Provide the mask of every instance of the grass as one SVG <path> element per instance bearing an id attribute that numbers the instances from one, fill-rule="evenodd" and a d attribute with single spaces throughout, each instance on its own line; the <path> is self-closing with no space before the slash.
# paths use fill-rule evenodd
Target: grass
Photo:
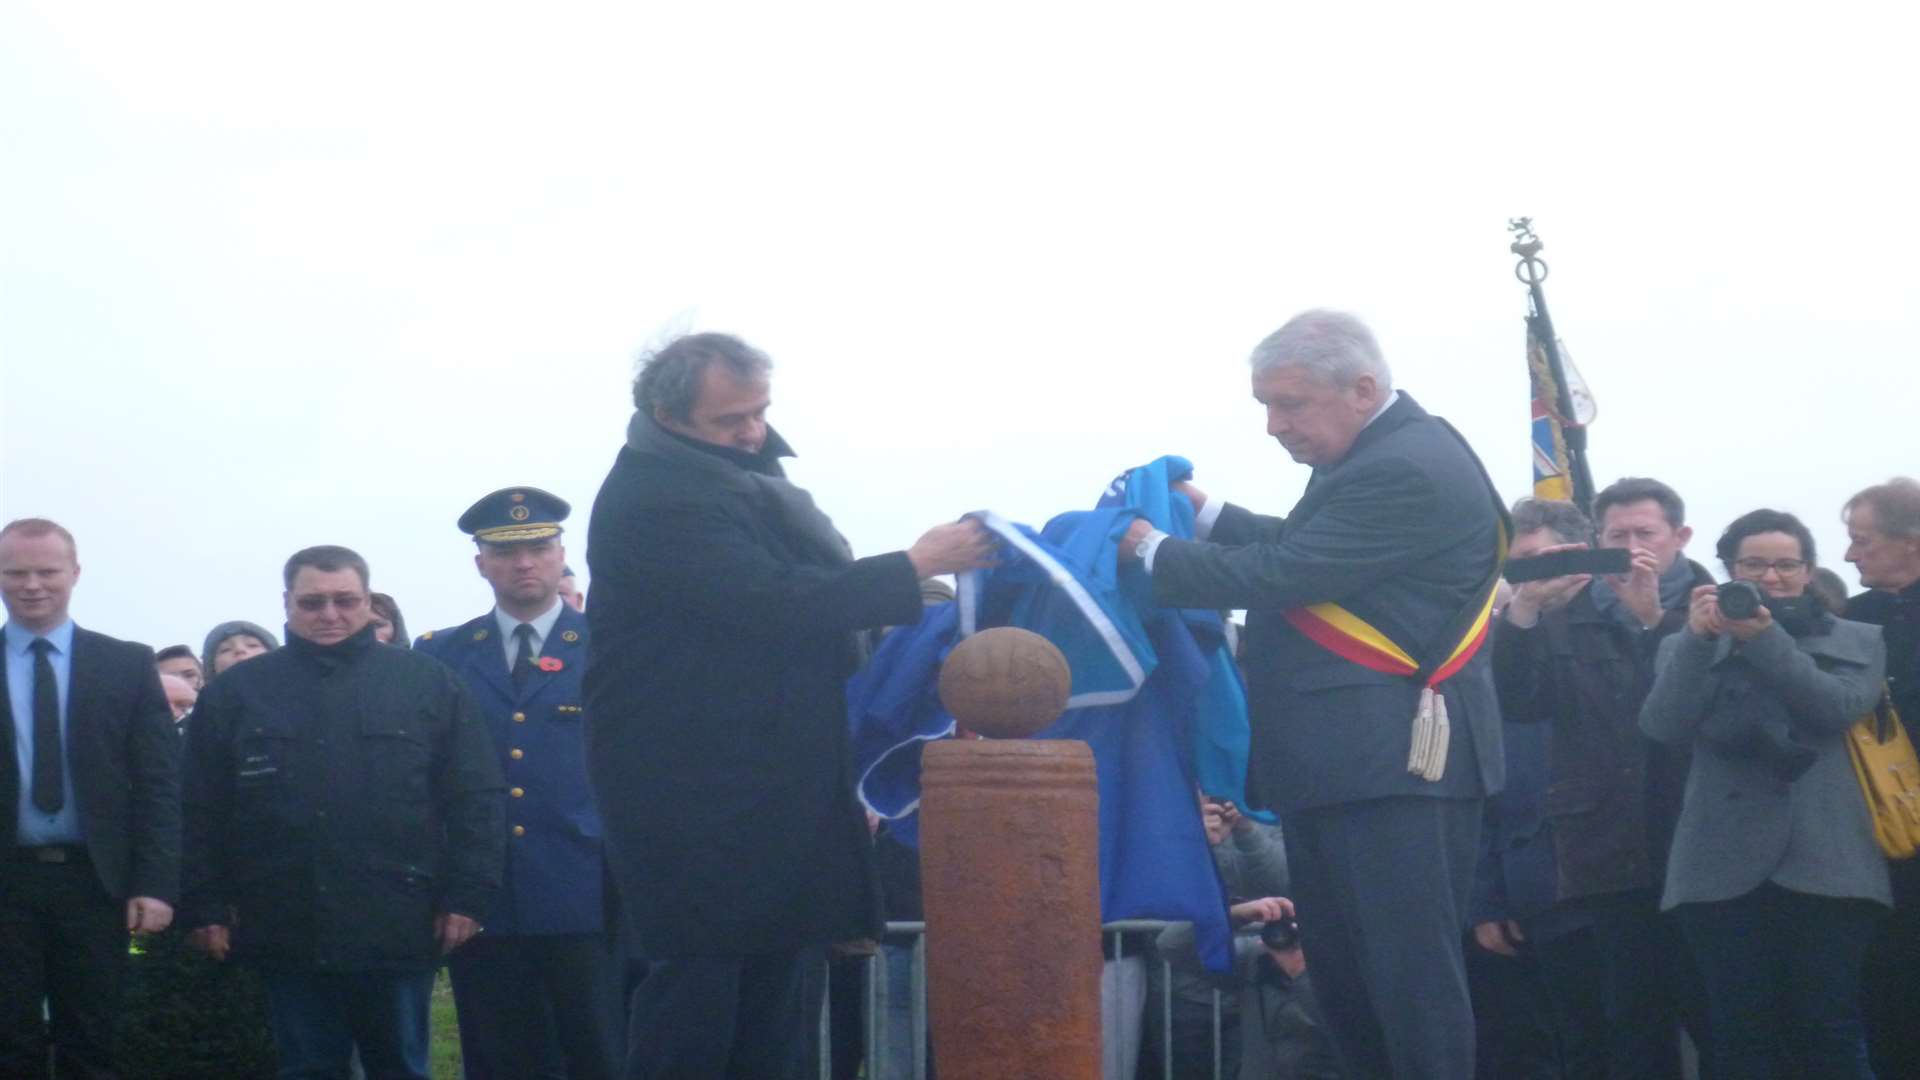
<path id="1" fill-rule="evenodd" d="M 443 967 L 437 975 L 431 998 L 430 1013 L 430 1047 L 429 1070 L 434 1080 L 460 1080 L 462 1073 L 462 1060 L 458 1025 L 451 985 Z"/>

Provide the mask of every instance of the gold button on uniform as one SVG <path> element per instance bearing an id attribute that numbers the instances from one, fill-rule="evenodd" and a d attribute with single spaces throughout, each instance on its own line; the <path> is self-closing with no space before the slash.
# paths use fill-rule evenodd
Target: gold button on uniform
<path id="1" fill-rule="evenodd" d="M 517 723 L 524 723 L 526 720 L 526 716 L 524 712 L 515 712 L 512 716 L 513 721 Z"/>
<path id="2" fill-rule="evenodd" d="M 519 748 L 512 748 L 510 751 L 510 758 L 514 760 L 521 760 L 524 756 L 524 751 Z"/>
<path id="3" fill-rule="evenodd" d="M 522 837 L 526 834 L 526 830 L 524 826 L 516 825 L 512 829 L 512 835 L 516 837 Z"/>
<path id="4" fill-rule="evenodd" d="M 517 787 L 511 788 L 509 793 L 512 798 L 519 798 L 523 797 L 525 793 L 523 788 Z"/>

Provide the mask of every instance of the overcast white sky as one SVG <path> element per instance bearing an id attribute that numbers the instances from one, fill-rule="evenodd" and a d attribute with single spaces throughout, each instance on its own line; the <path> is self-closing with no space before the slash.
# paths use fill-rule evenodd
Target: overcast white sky
<path id="1" fill-rule="evenodd" d="M 78 533 L 85 572 L 73 608 L 82 624 L 163 646 L 237 616 L 280 627 L 278 566 L 297 547 L 331 541 L 360 549 L 417 632 L 471 618 L 490 604 L 454 518 L 481 493 L 520 482 L 573 500 L 580 567 L 590 501 L 621 440 L 637 352 L 676 328 L 736 331 L 776 358 L 774 421 L 802 453 L 792 468 L 865 555 L 904 546 L 932 523 L 984 506 L 1032 523 L 1091 502 L 1113 473 L 1167 451 L 1190 456 L 1208 490 L 1272 513 L 1286 510 L 1306 478 L 1265 435 L 1245 379 L 1248 348 L 1302 307 L 1344 306 L 1374 323 L 1401 386 L 1466 433 L 1510 498 L 1530 486 L 1522 314 L 1504 221 L 1528 213 L 1546 242 L 1552 314 L 1601 404 L 1592 439 L 1596 479 L 1652 473 L 1688 497 L 1701 558 L 1731 516 L 1764 504 L 1801 513 L 1850 584 L 1836 508 L 1857 487 L 1920 468 L 1913 402 L 1920 345 L 1914 36 L 1912 5 L 1515 5 L 1499 9 L 1090 4 L 836 5 L 118 4 L 5 0 L 0 18 L 0 517 L 52 516 Z"/>

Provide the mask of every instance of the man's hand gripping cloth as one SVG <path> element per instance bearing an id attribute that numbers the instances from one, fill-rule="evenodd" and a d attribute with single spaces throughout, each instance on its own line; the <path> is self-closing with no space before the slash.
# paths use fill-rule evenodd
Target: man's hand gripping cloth
<path id="1" fill-rule="evenodd" d="M 918 842 L 912 816 L 919 806 L 919 756 L 927 741 L 953 736 L 956 722 L 938 704 L 938 667 L 956 642 L 980 627 L 1015 625 L 1041 634 L 1062 650 L 1073 672 L 1067 712 L 1034 738 L 1083 739 L 1093 750 L 1100 796 L 1100 866 L 1103 919 L 1154 918 L 1194 922 L 1203 960 L 1215 971 L 1231 969 L 1231 941 L 1224 892 L 1210 854 L 1195 800 L 1193 730 L 1199 701 L 1213 674 L 1207 652 L 1223 643 L 1198 634 L 1178 613 L 1139 604 L 1145 588 L 1124 586 L 1117 570 L 1117 544 L 1138 512 L 1112 508 L 1059 515 L 1039 533 L 988 513 L 973 515 L 1002 540 L 999 566 L 962 577 L 958 600 L 929 609 L 919 623 L 890 632 L 867 667 L 848 682 L 848 699 L 860 798 L 874 812 L 894 820 L 893 833 L 907 843 Z"/>
<path id="2" fill-rule="evenodd" d="M 1247 697 L 1244 682 L 1235 659 L 1222 612 L 1188 608 L 1179 613 L 1193 631 L 1197 642 L 1218 642 L 1204 648 L 1211 673 L 1196 705 L 1192 750 L 1199 790 L 1231 800 L 1245 813 L 1271 825 L 1276 818 L 1269 812 L 1250 809 L 1245 790 L 1250 742 Z M 1098 502 L 1097 508 L 1123 507 L 1133 510 L 1174 539 L 1195 540 L 1196 509 L 1186 495 L 1173 489 L 1174 484 L 1193 479 L 1193 465 L 1183 457 L 1168 455 L 1116 477 Z M 1135 598 L 1142 610 L 1150 606 L 1149 590 Z"/>

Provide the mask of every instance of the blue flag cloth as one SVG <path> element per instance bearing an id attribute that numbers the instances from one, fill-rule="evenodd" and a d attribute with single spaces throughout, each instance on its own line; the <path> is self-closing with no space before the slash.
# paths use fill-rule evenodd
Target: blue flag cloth
<path id="1" fill-rule="evenodd" d="M 1271 812 L 1248 809 L 1245 786 L 1250 748 L 1250 730 L 1245 686 L 1225 632 L 1225 618 L 1221 612 L 1193 609 L 1180 612 L 1204 647 L 1210 673 L 1197 705 L 1192 751 L 1197 782 L 1205 793 L 1232 801 L 1247 815 L 1269 824 L 1277 820 Z M 1096 505 L 1101 508 L 1132 508 L 1156 527 L 1176 539 L 1195 539 L 1195 508 L 1185 494 L 1174 490 L 1173 484 L 1192 479 L 1193 465 L 1183 457 L 1168 455 L 1116 477 Z M 1138 598 L 1143 607 L 1150 603 L 1150 596 Z"/>
<path id="2" fill-rule="evenodd" d="M 1231 970 L 1231 939 L 1226 900 L 1198 814 L 1192 745 L 1197 703 L 1212 674 L 1207 650 L 1218 642 L 1196 634 L 1181 613 L 1141 606 L 1131 600 L 1141 584 L 1117 573 L 1117 545 L 1137 511 L 1113 508 L 1059 515 L 1040 533 L 987 513 L 974 516 L 1002 540 L 1001 562 L 991 570 L 963 576 L 958 601 L 929 608 L 918 625 L 893 630 L 847 689 L 860 797 L 869 809 L 896 821 L 889 828 L 901 841 L 916 844 L 920 754 L 927 742 L 953 735 L 956 721 L 938 704 L 938 667 L 958 640 L 982 626 L 1014 625 L 1040 633 L 1063 651 L 1074 675 L 1067 712 L 1034 737 L 1086 740 L 1093 752 L 1099 790 L 1100 868 L 1103 919 L 1150 918 L 1192 921 L 1203 963 L 1217 972 Z"/>

